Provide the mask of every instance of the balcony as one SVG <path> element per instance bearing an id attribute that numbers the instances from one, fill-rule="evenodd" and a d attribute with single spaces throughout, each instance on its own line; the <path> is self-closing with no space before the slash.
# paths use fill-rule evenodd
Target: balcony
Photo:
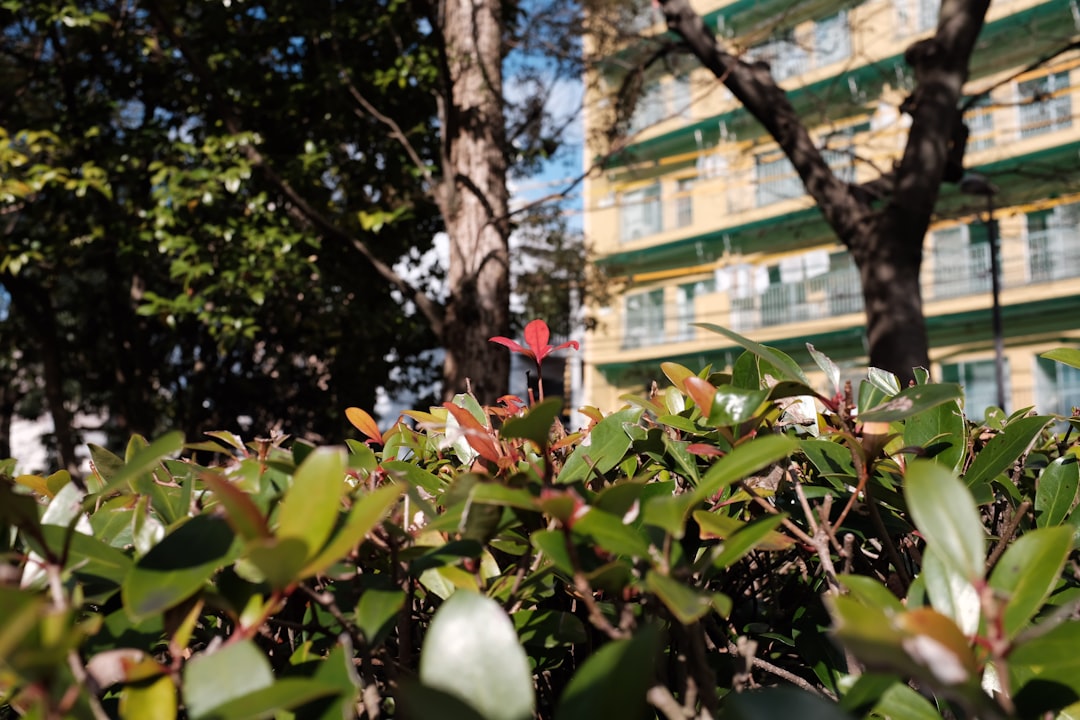
<path id="1" fill-rule="evenodd" d="M 747 285 L 727 293 L 729 311 L 722 314 L 718 311 L 702 312 L 702 306 L 690 299 L 679 303 L 678 307 L 664 307 L 662 294 L 655 290 L 641 307 L 628 306 L 628 327 L 633 329 L 624 339 L 623 348 L 637 348 L 672 342 L 691 341 L 697 337 L 693 322 L 716 322 L 741 332 L 806 323 L 863 312 L 863 300 L 859 274 L 853 264 L 836 267 L 834 262 L 831 270 L 793 282 L 775 282 L 755 288 Z M 1003 238 L 1001 285 L 1004 290 L 1035 286 L 1050 282 L 1080 278 L 1080 223 Z M 933 316 L 936 302 L 952 302 L 959 298 L 985 296 L 988 306 L 991 287 L 989 243 L 981 242 L 963 244 L 942 242 L 933 254 L 933 260 L 924 265 L 922 286 L 928 314 Z M 758 267 L 760 281 L 764 282 L 766 269 Z M 1008 306 L 1009 296 L 1005 295 L 1002 301 Z M 709 301 L 714 308 L 725 305 Z M 746 277 L 755 277 L 752 270 Z"/>

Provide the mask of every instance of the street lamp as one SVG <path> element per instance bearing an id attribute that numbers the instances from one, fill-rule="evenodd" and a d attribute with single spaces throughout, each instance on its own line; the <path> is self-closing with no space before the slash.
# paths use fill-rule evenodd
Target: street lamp
<path id="1" fill-rule="evenodd" d="M 992 329 L 995 351 L 995 371 L 997 402 L 998 406 L 1005 410 L 1005 377 L 1004 346 L 1000 299 L 1000 275 L 997 230 L 994 221 L 995 197 L 999 189 L 983 175 L 978 173 L 966 173 L 959 184 L 961 192 L 969 195 L 985 197 L 987 204 L 987 218 L 985 222 L 990 246 L 990 258 L 992 305 Z"/>

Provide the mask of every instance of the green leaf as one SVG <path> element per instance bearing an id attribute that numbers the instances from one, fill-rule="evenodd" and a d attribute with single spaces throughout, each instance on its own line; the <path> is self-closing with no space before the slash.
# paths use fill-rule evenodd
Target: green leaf
<path id="1" fill-rule="evenodd" d="M 124 687 L 120 694 L 119 713 L 122 720 L 138 720 L 142 718 L 155 718 L 155 720 L 174 720 L 177 716 L 177 693 L 175 684 L 169 676 L 163 675 L 149 682 L 130 684 Z"/>
<path id="2" fill-rule="evenodd" d="M 712 465 L 692 494 L 696 501 L 708 499 L 726 487 L 745 478 L 755 471 L 789 456 L 798 446 L 797 441 L 782 435 L 765 435 L 739 445 Z"/>
<path id="3" fill-rule="evenodd" d="M 280 538 L 270 537 L 249 542 L 246 547 L 247 557 L 257 570 L 257 573 L 250 573 L 244 576 L 253 581 L 268 582 L 274 589 L 283 589 L 299 581 L 302 575 L 302 570 L 307 560 L 308 548 L 305 542 L 297 538 Z"/>
<path id="4" fill-rule="evenodd" d="M 868 576 L 848 574 L 839 574 L 836 579 L 849 590 L 850 596 L 864 605 L 875 607 L 897 613 L 902 612 L 904 607 L 900 600 L 887 588 L 876 580 Z"/>
<path id="5" fill-rule="evenodd" d="M 402 479 L 414 487 L 421 488 L 431 494 L 437 495 L 443 491 L 444 485 L 442 481 L 433 474 L 411 462 L 392 460 L 382 462 L 382 468 L 393 477 L 397 479 Z"/>
<path id="6" fill-rule="evenodd" d="M 198 654 L 184 666 L 182 690 L 186 709 L 192 720 L 211 716 L 215 710 L 231 701 L 249 694 L 272 686 L 274 682 L 273 670 L 264 654 L 249 639 L 225 645 L 215 652 Z"/>
<path id="7" fill-rule="evenodd" d="M 556 709 L 555 716 L 559 720 L 594 720 L 601 718 L 632 720 L 643 717 L 647 709 L 646 692 L 653 683 L 654 669 L 660 645 L 660 633 L 654 626 L 646 625 L 637 630 L 632 638 L 610 642 L 588 657 L 567 684 Z"/>
<path id="8" fill-rule="evenodd" d="M 1004 627 L 1007 636 L 1011 638 L 1020 631 L 1042 606 L 1055 584 L 1072 547 L 1073 528 L 1066 526 L 1058 526 L 1030 531 L 1011 544 L 995 566 L 989 581 L 990 586 L 1007 599 L 1004 612 Z"/>
<path id="9" fill-rule="evenodd" d="M 402 709 L 402 717 L 418 720 L 488 720 L 455 694 L 422 685 L 414 681 L 403 681 L 395 699 L 397 703 Z"/>
<path id="10" fill-rule="evenodd" d="M 235 698 L 213 708 L 208 716 L 216 720 L 245 720 L 280 717 L 283 711 L 291 710 L 317 699 L 339 694 L 339 688 L 331 684 L 313 679 L 296 677 L 279 679 L 270 686 Z M 196 720 L 193 713 L 192 720 Z"/>
<path id="11" fill-rule="evenodd" d="M 916 459 L 908 464 L 904 479 L 904 496 L 915 524 L 945 563 L 949 565 L 973 582 L 982 578 L 985 570 L 985 534 L 976 505 L 970 493 L 951 471 L 930 460 Z"/>
<path id="12" fill-rule="evenodd" d="M 1070 348 L 1058 348 L 1041 354 L 1040 357 L 1050 359 L 1065 364 L 1074 368 L 1080 369 L 1080 349 Z"/>
<path id="13" fill-rule="evenodd" d="M 522 610 L 514 613 L 511 617 L 521 642 L 524 646 L 551 648 L 576 645 L 588 642 L 589 634 L 581 620 L 571 613 L 553 610 Z"/>
<path id="14" fill-rule="evenodd" d="M 649 543 L 641 532 L 631 526 L 627 525 L 617 516 L 590 506 L 586 511 L 577 517 L 572 526 L 573 532 L 590 538 L 596 545 L 610 553 L 630 557 L 646 558 L 649 554 Z"/>
<path id="15" fill-rule="evenodd" d="M 777 380 L 790 380 L 809 385 L 809 381 L 798 364 L 792 359 L 781 351 L 762 345 L 718 325 L 706 323 L 695 323 L 696 326 L 721 334 L 770 364 L 780 371 L 783 376 Z"/>
<path id="16" fill-rule="evenodd" d="M 962 396 L 961 385 L 949 383 L 935 383 L 937 384 L 908 387 L 890 399 L 874 407 L 859 413 L 858 419 L 862 422 L 891 422 L 905 419 L 941 405 L 959 400 Z"/>
<path id="17" fill-rule="evenodd" d="M 838 705 L 816 695 L 794 688 L 776 687 L 766 689 L 731 695 L 724 704 L 718 720 L 761 720 L 765 718 L 798 718 L 798 720 L 852 720 Z"/>
<path id="18" fill-rule="evenodd" d="M 392 626 L 391 621 L 395 620 L 398 614 L 404 606 L 405 594 L 400 588 L 367 588 L 362 592 L 355 611 L 357 625 L 363 633 L 368 645 L 373 647 L 382 641 L 388 634 Z"/>
<path id="19" fill-rule="evenodd" d="M 973 635 L 977 631 L 981 615 L 981 605 L 978 592 L 968 577 L 959 572 L 955 566 L 946 563 L 934 547 L 928 546 L 923 551 L 923 569 L 920 577 L 924 583 L 926 592 L 935 610 L 953 619 L 965 634 Z"/>
<path id="20" fill-rule="evenodd" d="M 1080 622 L 1070 620 L 1030 640 L 1016 644 L 1009 655 L 1008 666 L 1013 697 L 1021 717 L 1038 717 L 1049 711 L 1055 710 L 1080 700 L 1080 653 L 1076 652 L 1080 644 Z"/>
<path id="21" fill-rule="evenodd" d="M 819 351 L 811 344 L 807 342 L 807 348 L 811 356 L 820 369 L 824 372 L 834 393 L 838 393 L 842 391 L 841 382 L 841 373 L 839 367 L 827 356 L 823 353 Z"/>
<path id="22" fill-rule="evenodd" d="M 867 381 L 875 388 L 889 397 L 897 395 L 902 390 L 897 377 L 893 373 L 877 368 L 871 367 L 868 371 Z"/>
<path id="23" fill-rule="evenodd" d="M 424 641 L 419 668 L 420 679 L 427 686 L 454 695 L 475 709 L 487 720 L 526 720 L 534 715 L 534 698 L 532 673 L 511 621 L 499 604 L 487 597 L 473 592 L 455 592 L 436 612 Z"/>
<path id="24" fill-rule="evenodd" d="M 709 425 L 715 427 L 728 427 L 738 425 L 752 418 L 767 399 L 770 393 L 770 389 L 752 390 L 745 390 L 729 385 L 717 389 L 708 416 Z"/>
<path id="25" fill-rule="evenodd" d="M 118 549 L 104 543 L 95 537 L 78 532 L 70 528 L 51 525 L 42 525 L 41 531 L 46 543 L 59 555 L 63 547 L 67 549 L 67 567 L 85 583 L 95 580 L 102 581 L 118 586 L 123 583 L 133 564 L 131 557 Z"/>
<path id="26" fill-rule="evenodd" d="M 308 558 L 314 557 L 322 548 L 332 531 L 341 508 L 341 499 L 347 488 L 345 477 L 347 466 L 346 454 L 343 448 L 321 447 L 311 452 L 296 470 L 291 487 L 282 501 L 278 513 L 275 535 L 279 540 L 296 539 L 306 544 Z"/>
<path id="27" fill-rule="evenodd" d="M 664 605 L 678 621 L 684 625 L 690 625 L 709 613 L 712 609 L 712 597 L 692 588 L 677 580 L 651 570 L 646 574 L 645 587 L 660 599 Z"/>
<path id="28" fill-rule="evenodd" d="M 952 470 L 959 470 L 966 453 L 966 428 L 964 418 L 958 402 L 954 401 L 944 403 L 915 414 L 905 421 L 903 433 L 905 446 L 925 448 L 935 461 Z"/>
<path id="29" fill-rule="evenodd" d="M 555 397 L 546 399 L 542 402 L 536 404 L 523 416 L 510 418 L 504 423 L 500 431 L 500 436 L 504 438 L 520 438 L 530 440 L 540 447 L 546 447 L 549 442 L 551 430 L 554 422 L 563 409 L 564 402 L 561 398 Z"/>
<path id="30" fill-rule="evenodd" d="M 317 556 L 312 559 L 302 571 L 301 578 L 321 573 L 356 548 L 373 529 L 380 524 L 408 488 L 405 484 L 391 483 L 378 488 L 372 492 L 355 499 L 343 527 L 333 537 Z"/>
<path id="31" fill-rule="evenodd" d="M 1078 486 L 1080 486 L 1080 464 L 1075 456 L 1070 454 L 1058 458 L 1045 468 L 1038 479 L 1034 504 L 1037 527 L 1053 527 L 1063 523 L 1071 510 L 1076 500 Z"/>
<path id="32" fill-rule="evenodd" d="M 1011 466 L 1028 448 L 1042 430 L 1053 419 L 1046 416 L 1035 416 L 1019 419 L 1009 423 L 1001 433 L 992 438 L 976 456 L 969 467 L 964 479 L 968 487 L 987 484 Z"/>
<path id="33" fill-rule="evenodd" d="M 881 695 L 879 700 L 873 707 L 871 716 L 899 720 L 941 720 L 941 716 L 932 704 L 924 697 L 904 683 L 896 682 Z"/>
<path id="34" fill-rule="evenodd" d="M 179 453 L 184 447 L 184 436 L 182 432 L 176 431 L 164 435 L 148 445 L 134 451 L 130 459 L 110 477 L 99 491 L 102 495 L 110 493 L 125 485 L 129 485 L 142 475 L 151 472 L 164 458 Z"/>
<path id="35" fill-rule="evenodd" d="M 122 587 L 122 596 L 126 612 L 135 622 L 161 612 L 178 604 L 198 591 L 224 562 L 233 543 L 234 537 L 232 530 L 224 519 L 207 515 L 199 515 L 191 519 L 169 534 L 147 554 L 137 561 L 124 580 Z"/>
<path id="36" fill-rule="evenodd" d="M 636 424 L 640 420 L 643 410 L 639 408 L 628 408 L 611 414 L 604 418 L 592 428 L 588 435 L 568 457 L 556 481 L 564 484 L 588 479 L 598 474 L 603 476 L 622 461 L 632 442 L 630 437 L 623 427 L 624 423 Z"/>
<path id="37" fill-rule="evenodd" d="M 689 509 L 696 504 L 693 496 L 689 494 L 672 495 L 668 494 L 642 498 L 641 515 L 643 524 L 659 527 L 676 539 L 682 539 L 685 533 L 686 517 Z"/>
<path id="38" fill-rule="evenodd" d="M 723 516 L 704 511 L 696 511 L 693 516 L 698 522 L 703 532 L 719 535 L 723 534 L 724 540 L 712 560 L 714 567 L 721 568 L 729 567 L 739 560 L 756 547 L 767 544 L 772 549 L 789 546 L 792 541 L 777 531 L 787 516 L 787 514 L 767 515 L 741 527 L 734 533 L 729 534 L 715 525 Z"/>

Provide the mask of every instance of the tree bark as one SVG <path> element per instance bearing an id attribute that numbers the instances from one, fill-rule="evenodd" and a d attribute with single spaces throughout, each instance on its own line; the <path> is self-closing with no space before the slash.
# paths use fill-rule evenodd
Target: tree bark
<path id="1" fill-rule="evenodd" d="M 10 291 L 13 303 L 28 320 L 34 331 L 40 353 L 45 398 L 53 421 L 55 442 L 60 465 L 69 471 L 73 477 L 78 477 L 78 461 L 75 451 L 72 416 L 65 404 L 64 377 L 61 361 L 60 335 L 50 297 L 46 290 L 19 276 L 9 274 L 4 277 L 4 285 Z"/>
<path id="2" fill-rule="evenodd" d="M 905 383 L 913 378 L 913 367 L 929 367 L 929 349 L 919 281 L 924 237 L 943 181 L 958 182 L 962 173 L 964 131 L 960 101 L 970 58 L 989 5 L 989 0 L 943 0 L 936 34 L 911 46 L 904 56 L 915 72 L 916 88 L 903 107 L 913 118 L 905 150 L 897 169 L 861 187 L 846 184 L 834 175 L 783 91 L 764 63 L 748 63 L 725 51 L 687 0 L 660 0 L 669 29 L 680 35 L 705 67 L 713 72 L 780 145 L 831 228 L 851 253 L 859 269 L 864 295 L 870 364 L 895 373 Z M 876 199 L 886 200 L 881 209 L 870 206 Z"/>
<path id="3" fill-rule="evenodd" d="M 509 356 L 505 349 L 488 341 L 491 336 L 509 334 L 509 234 L 506 143 L 501 68 L 503 54 L 501 4 L 498 0 L 446 0 L 442 7 L 444 95 L 440 99 L 440 118 L 443 130 L 443 177 L 436 195 L 449 238 L 448 297 L 442 335 L 445 352 L 443 396 L 449 397 L 470 387 L 480 402 L 491 403 L 508 391 Z"/>

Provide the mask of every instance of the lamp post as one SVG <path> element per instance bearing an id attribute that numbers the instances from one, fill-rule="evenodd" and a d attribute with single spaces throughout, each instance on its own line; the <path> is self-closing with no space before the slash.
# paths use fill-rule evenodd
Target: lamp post
<path id="1" fill-rule="evenodd" d="M 991 318 L 995 352 L 995 370 L 997 405 L 1005 410 L 1005 368 L 1003 331 L 1000 301 L 1000 271 L 998 254 L 999 244 L 996 226 L 994 222 L 995 197 L 999 189 L 980 173 L 966 173 L 959 184 L 962 193 L 986 198 L 987 208 L 986 226 L 990 248 L 990 261 L 992 301 Z"/>

